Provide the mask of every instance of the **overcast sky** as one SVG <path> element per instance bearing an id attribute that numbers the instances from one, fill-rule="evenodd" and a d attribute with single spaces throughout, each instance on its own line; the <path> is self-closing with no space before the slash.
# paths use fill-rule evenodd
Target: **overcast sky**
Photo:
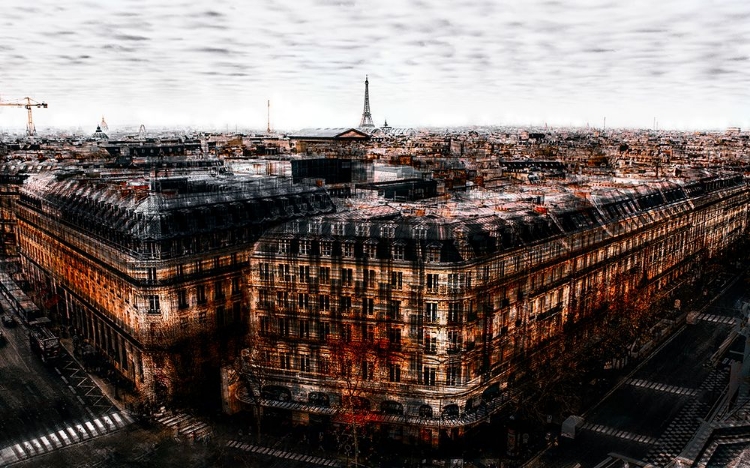
<path id="1" fill-rule="evenodd" d="M 362 112 L 365 74 L 369 74 L 371 111 L 377 126 L 387 119 L 390 126 L 433 126 L 515 124 L 601 126 L 606 116 L 607 127 L 651 127 L 656 117 L 661 128 L 701 128 L 750 127 L 750 0 L 509 1 L 305 0 L 120 1 L 114 0 L 1 0 L 0 5 L 0 100 L 7 101 L 27 96 L 49 103 L 49 108 L 34 111 L 38 131 L 51 127 L 79 127 L 92 132 L 103 115 L 111 128 L 128 125 L 266 129 L 266 100 L 271 99 L 271 126 L 280 129 L 357 126 Z M 25 126 L 25 110 L 0 107 L 0 131 Z"/>

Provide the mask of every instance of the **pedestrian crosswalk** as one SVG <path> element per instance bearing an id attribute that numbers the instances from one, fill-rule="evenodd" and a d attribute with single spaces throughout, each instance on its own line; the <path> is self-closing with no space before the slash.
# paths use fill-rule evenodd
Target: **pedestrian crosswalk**
<path id="1" fill-rule="evenodd" d="M 307 463 L 320 466 L 335 467 L 343 466 L 339 461 L 315 456 L 296 453 L 244 443 L 237 441 L 229 441 L 226 446 L 267 456 L 291 460 L 303 463 Z"/>
<path id="2" fill-rule="evenodd" d="M 638 443 L 650 445 L 655 443 L 657 439 L 653 437 L 631 433 L 631 432 L 619 430 L 615 428 L 591 423 L 586 423 L 581 428 L 585 430 L 590 430 L 614 437 L 617 437 L 622 439 L 631 440 Z"/>
<path id="3" fill-rule="evenodd" d="M 710 408 L 704 399 L 696 397 L 691 399 L 687 404 L 683 406 L 677 416 L 673 419 L 646 456 L 645 461 L 657 466 L 665 466 L 678 456 L 700 428 L 702 419 L 707 415 Z M 711 394 L 719 391 L 728 383 L 729 371 L 725 369 L 714 369 L 703 382 L 698 390 L 698 395 Z"/>
<path id="4" fill-rule="evenodd" d="M 0 449 L 0 466 L 5 466 L 9 464 L 43 454 L 74 444 L 113 432 L 132 424 L 133 420 L 127 412 L 114 412 L 91 420 L 74 423 L 35 438 L 31 439 Z"/>
<path id="5" fill-rule="evenodd" d="M 734 324 L 736 320 L 735 317 L 715 315 L 706 313 L 702 313 L 697 316 L 697 319 L 710 322 L 724 324 L 730 324 L 728 325 Z"/>
<path id="6" fill-rule="evenodd" d="M 199 420 L 192 416 L 185 413 L 177 412 L 179 413 L 165 413 L 155 415 L 156 421 L 161 424 L 170 428 L 176 429 L 177 434 L 185 436 L 194 440 L 200 440 L 211 436 L 212 430 L 208 424 Z"/>
<path id="7" fill-rule="evenodd" d="M 633 386 L 665 392 L 677 394 L 677 395 L 694 396 L 697 394 L 697 389 L 694 389 L 676 386 L 650 381 L 639 379 L 628 379 L 625 383 Z"/>

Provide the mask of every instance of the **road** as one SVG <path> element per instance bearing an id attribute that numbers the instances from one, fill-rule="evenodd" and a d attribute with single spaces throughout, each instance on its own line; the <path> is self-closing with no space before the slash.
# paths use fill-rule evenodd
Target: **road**
<path id="1" fill-rule="evenodd" d="M 574 440 L 563 439 L 558 447 L 549 450 L 533 465 L 545 467 L 594 466 L 606 459 L 609 453 L 616 453 L 637 460 L 645 461 L 657 466 L 664 466 L 680 454 L 699 428 L 702 418 L 706 417 L 717 400 L 721 398 L 729 377 L 729 363 L 737 356 L 736 349 L 730 348 L 714 366 L 710 361 L 712 356 L 731 332 L 734 320 L 739 314 L 735 307 L 736 302 L 745 296 L 745 281 L 739 281 L 722 293 L 716 301 L 701 313 L 695 323 L 679 328 L 670 340 L 587 415 L 582 429 Z"/>

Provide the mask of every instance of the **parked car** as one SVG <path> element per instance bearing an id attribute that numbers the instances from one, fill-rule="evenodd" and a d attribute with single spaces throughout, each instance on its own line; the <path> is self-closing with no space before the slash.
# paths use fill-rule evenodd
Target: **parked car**
<path id="1" fill-rule="evenodd" d="M 4 314 L 2 317 L 2 322 L 4 326 L 10 328 L 16 326 L 16 321 L 13 316 L 12 316 L 8 314 Z"/>

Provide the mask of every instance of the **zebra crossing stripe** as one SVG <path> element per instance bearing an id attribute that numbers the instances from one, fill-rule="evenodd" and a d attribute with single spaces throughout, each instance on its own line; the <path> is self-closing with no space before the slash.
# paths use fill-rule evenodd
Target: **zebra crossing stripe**
<path id="1" fill-rule="evenodd" d="M 118 413 L 112 413 L 112 417 L 115 422 L 121 427 L 124 427 L 126 424 L 123 420 Z"/>
<path id="2" fill-rule="evenodd" d="M 53 450 L 53 446 L 45 436 L 41 436 L 39 439 L 44 445 L 46 449 L 46 451 L 49 451 Z"/>
<path id="3" fill-rule="evenodd" d="M 58 439 L 57 435 L 53 432 L 48 435 L 48 436 L 50 440 L 54 443 L 56 449 L 57 448 L 61 448 L 63 445 L 63 443 Z"/>
<path id="4" fill-rule="evenodd" d="M 71 427 L 66 428 L 72 439 L 76 442 L 80 441 L 81 439 L 77 431 L 76 431 Z"/>
<path id="5" fill-rule="evenodd" d="M 25 452 L 20 444 L 15 444 L 13 447 L 14 451 L 15 451 L 17 456 L 22 459 L 22 458 L 26 458 L 27 456 Z"/>
<path id="6" fill-rule="evenodd" d="M 101 434 L 108 432 L 107 428 L 104 425 L 98 418 L 92 421 Z"/>
<path id="7" fill-rule="evenodd" d="M 106 415 L 101 418 L 107 425 L 109 431 L 113 431 L 117 428 L 108 415 Z"/>
<path id="8" fill-rule="evenodd" d="M 62 441 L 63 441 L 64 445 L 69 445 L 71 442 L 64 430 L 59 430 L 58 433 L 59 434 Z"/>
<path id="9" fill-rule="evenodd" d="M 99 434 L 92 423 L 89 421 L 84 422 L 85 426 L 89 431 L 92 437 L 95 437 L 99 435 Z"/>

